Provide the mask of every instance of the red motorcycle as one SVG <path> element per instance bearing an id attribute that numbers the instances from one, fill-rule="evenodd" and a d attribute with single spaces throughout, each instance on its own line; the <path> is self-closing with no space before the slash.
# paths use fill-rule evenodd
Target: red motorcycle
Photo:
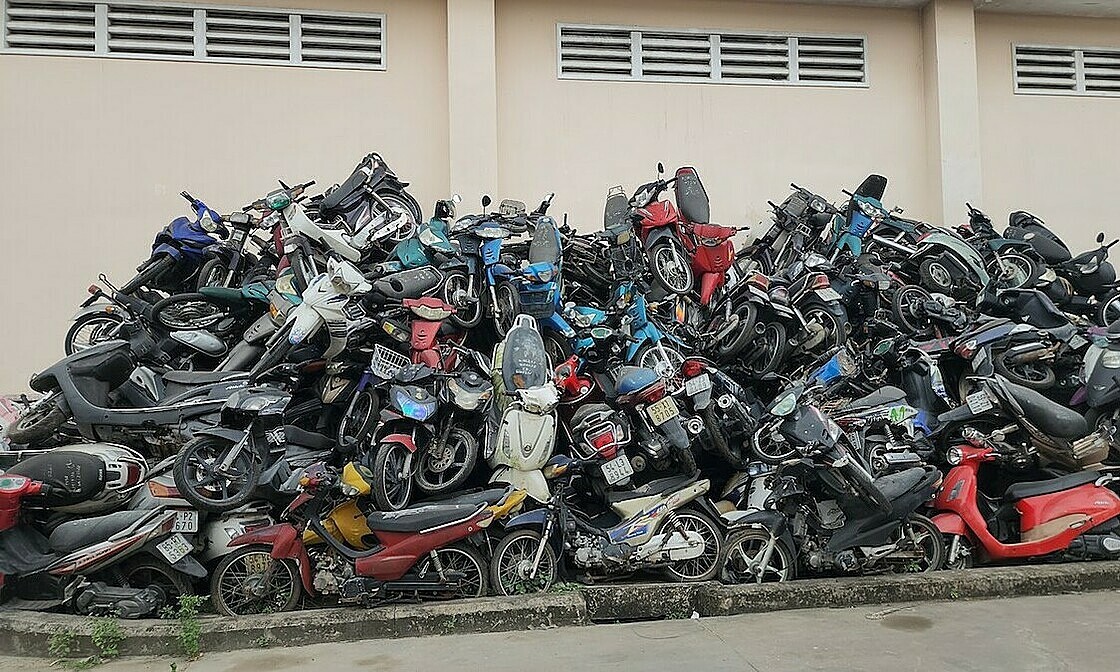
<path id="1" fill-rule="evenodd" d="M 1001 562 L 1050 556 L 1072 559 L 1120 559 L 1120 497 L 1105 486 L 1118 477 L 1097 471 L 1082 471 L 1049 480 L 1017 483 L 1009 486 L 1000 499 L 990 498 L 978 490 L 978 473 L 982 464 L 1031 459 L 1029 454 L 1003 443 L 999 431 L 988 437 L 973 431 L 966 434 L 969 444 L 950 448 L 946 459 L 952 466 L 935 498 L 933 507 L 938 513 L 931 519 L 946 538 L 948 550 L 947 567 L 967 568 L 976 560 L 984 562 Z"/>
<path id="2" fill-rule="evenodd" d="M 448 345 L 452 342 L 461 345 L 462 335 L 440 337 L 445 321 L 456 312 L 455 308 L 436 297 L 425 297 L 417 299 L 403 299 L 403 306 L 413 313 L 410 329 L 411 362 L 417 364 L 423 364 L 434 369 L 449 371 L 454 368 L 456 361 L 456 350 Z"/>
<path id="3" fill-rule="evenodd" d="M 646 252 L 654 278 L 664 289 L 673 294 L 684 295 L 692 291 L 694 283 L 693 271 L 681 242 L 681 219 L 676 207 L 669 200 L 659 200 L 660 195 L 677 181 L 676 177 L 669 180 L 662 179 L 664 165 L 658 162 L 658 180 L 642 185 L 634 194 L 629 203 L 640 239 Z"/>
<path id="4" fill-rule="evenodd" d="M 300 478 L 300 492 L 283 513 L 287 522 L 251 531 L 234 538 L 229 544 L 240 548 L 224 558 L 214 572 L 211 587 L 212 603 L 220 613 L 231 616 L 294 610 L 304 592 L 313 597 L 334 596 L 341 603 L 371 606 L 391 599 L 417 595 L 442 598 L 475 597 L 487 594 L 488 563 L 466 539 L 487 527 L 494 518 L 486 492 L 457 498 L 446 504 L 426 505 L 395 512 L 373 512 L 365 521 L 374 538 L 371 549 L 359 550 L 349 546 L 323 524 L 332 511 L 357 497 L 369 497 L 374 474 L 351 462 L 341 475 L 320 463 L 308 468 Z M 322 542 L 304 544 L 309 531 Z"/>

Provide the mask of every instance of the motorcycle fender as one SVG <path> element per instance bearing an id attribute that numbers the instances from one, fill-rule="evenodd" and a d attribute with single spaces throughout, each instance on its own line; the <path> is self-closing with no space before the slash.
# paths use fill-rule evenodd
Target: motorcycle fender
<path id="1" fill-rule="evenodd" d="M 99 315 L 104 314 L 108 314 L 120 317 L 119 313 L 107 313 L 106 308 L 113 305 L 111 303 L 102 299 L 95 303 L 90 305 L 74 313 L 71 320 L 74 321 L 85 316 L 95 314 Z"/>
<path id="2" fill-rule="evenodd" d="M 490 483 L 506 483 L 517 489 L 526 491 L 531 498 L 541 503 L 547 502 L 551 495 L 547 482 L 540 470 L 526 471 L 520 471 L 507 467 L 498 467 L 490 479 Z"/>
<path id="3" fill-rule="evenodd" d="M 170 567 L 182 573 L 197 579 L 202 579 L 207 577 L 208 573 L 205 567 L 201 564 L 191 555 L 186 555 Z"/>
<path id="4" fill-rule="evenodd" d="M 690 444 L 689 438 L 679 417 L 670 420 L 661 425 L 658 429 L 666 436 L 675 448 L 683 450 L 690 450 Z"/>
<path id="5" fill-rule="evenodd" d="M 220 427 L 211 427 L 198 430 L 193 432 L 192 436 L 212 436 L 228 440 L 237 443 L 243 440 L 246 434 L 246 431 Z"/>
<path id="6" fill-rule="evenodd" d="M 722 274 L 718 273 L 705 273 L 701 276 L 700 285 L 700 300 L 702 305 L 710 305 L 712 296 L 724 279 Z"/>
<path id="7" fill-rule="evenodd" d="M 416 453 L 417 447 L 411 435 L 402 433 L 392 433 L 394 434 L 389 434 L 380 439 L 380 443 L 398 444 L 402 445 L 411 453 Z"/>
<path id="8" fill-rule="evenodd" d="M 943 535 L 952 535 L 969 536 L 968 526 L 960 515 L 954 512 L 945 512 L 933 516 L 931 520 Z"/>
<path id="9" fill-rule="evenodd" d="M 534 529 L 539 530 L 543 528 L 549 514 L 548 509 L 540 508 L 524 513 L 520 514 L 512 518 L 504 525 L 504 529 L 508 532 L 523 529 Z"/>
<path id="10" fill-rule="evenodd" d="M 310 339 L 325 322 L 316 310 L 306 303 L 302 303 L 291 311 L 289 320 L 291 324 L 288 337 L 291 344 L 297 345 Z"/>
<path id="11" fill-rule="evenodd" d="M 280 523 L 254 529 L 234 537 L 227 543 L 231 547 L 258 544 L 272 546 L 279 537 L 285 527 L 294 529 L 289 523 Z"/>
<path id="12" fill-rule="evenodd" d="M 651 249 L 654 245 L 667 239 L 671 245 L 679 245 L 679 243 L 672 226 L 664 226 L 653 229 L 648 235 L 645 242 L 646 250 Z"/>

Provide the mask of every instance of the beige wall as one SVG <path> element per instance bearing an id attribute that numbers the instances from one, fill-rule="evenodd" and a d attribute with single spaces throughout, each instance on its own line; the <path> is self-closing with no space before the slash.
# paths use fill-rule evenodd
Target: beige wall
<path id="1" fill-rule="evenodd" d="M 934 200 L 928 188 L 919 17 L 917 11 L 816 7 L 712 0 L 628 2 L 618 0 L 551 2 L 544 0 L 498 0 L 499 193 L 531 201 L 549 190 L 557 190 L 556 211 L 568 210 L 581 228 L 601 226 L 603 196 L 609 186 L 621 183 L 630 191 L 653 176 L 659 159 L 670 169 L 688 162 L 697 166 L 711 198 L 714 219 L 735 225 L 756 224 L 767 216 L 766 199 L 782 200 L 792 181 L 834 199 L 875 170 L 892 178 L 886 201 L 904 206 L 912 216 L 925 216 Z M 556 22 L 773 31 L 867 34 L 870 89 L 858 89 L 558 80 L 556 69 Z"/>
<path id="2" fill-rule="evenodd" d="M 238 5 L 255 4 L 387 13 L 387 72 L 107 59 L 0 55 L 0 203 L 4 204 L 0 233 L 0 315 L 4 316 L 0 340 L 0 392 L 23 389 L 29 375 L 61 357 L 63 333 L 87 286 L 102 271 L 120 283 L 146 257 L 153 235 L 173 217 L 187 213 L 178 192 L 185 188 L 220 210 L 231 211 L 274 187 L 278 178 L 293 181 L 316 179 L 325 185 L 345 179 L 362 154 L 378 149 L 403 178 L 415 183 L 414 193 L 425 207 L 448 190 L 446 10 L 442 0 L 334 0 L 330 2 L 237 0 Z"/>
<path id="3" fill-rule="evenodd" d="M 1120 232 L 1116 226 L 1115 203 L 1120 177 L 1120 98 L 1014 94 L 1012 71 L 1012 43 L 1089 47 L 1120 47 L 1120 20 L 1035 17 L 981 13 L 977 17 L 984 208 L 998 223 L 1004 223 L 1010 210 L 1025 209 L 1043 218 L 1079 251 L 1089 247 L 1100 230 L 1113 237 Z M 963 218 L 963 203 L 958 216 Z"/>

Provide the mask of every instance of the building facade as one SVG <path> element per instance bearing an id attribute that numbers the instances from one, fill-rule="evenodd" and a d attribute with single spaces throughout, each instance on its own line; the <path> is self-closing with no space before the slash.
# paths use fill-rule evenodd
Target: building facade
<path id="1" fill-rule="evenodd" d="M 23 390 L 28 373 L 58 359 L 63 331 L 87 284 L 102 272 L 120 281 L 146 256 L 154 232 L 184 211 L 177 193 L 186 188 L 221 210 L 233 210 L 271 189 L 276 179 L 341 181 L 364 152 L 381 151 L 424 205 L 455 191 L 474 204 L 481 193 L 532 201 L 551 190 L 576 227 L 598 227 L 606 188 L 621 183 L 629 189 L 652 177 L 657 162 L 698 166 L 718 221 L 751 225 L 767 218 L 767 201 L 783 198 L 791 181 L 836 198 L 872 171 L 890 177 L 886 203 L 904 207 L 908 216 L 951 225 L 963 219 L 966 199 L 1001 221 L 1011 209 L 1033 210 L 1081 249 L 1112 225 L 1112 197 L 1120 172 L 1120 3 L 1077 0 L 833 0 L 767 3 L 744 0 L 234 0 L 203 3 L 136 0 L 0 0 L 0 196 L 4 205 L 0 269 L 7 289 L 0 302 L 9 327 L 0 334 L 6 364 L 0 372 L 0 390 Z"/>

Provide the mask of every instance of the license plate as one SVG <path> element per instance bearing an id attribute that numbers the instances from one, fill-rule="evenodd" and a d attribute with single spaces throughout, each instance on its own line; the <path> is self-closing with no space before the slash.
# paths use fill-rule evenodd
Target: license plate
<path id="1" fill-rule="evenodd" d="M 687 395 L 691 396 L 710 389 L 712 385 L 711 384 L 709 373 L 704 373 L 700 375 L 689 379 L 685 383 L 685 391 Z"/>
<path id="2" fill-rule="evenodd" d="M 974 414 L 980 414 L 992 409 L 994 405 L 991 400 L 986 391 L 981 390 L 967 395 L 966 402 L 970 410 Z"/>
<path id="3" fill-rule="evenodd" d="M 815 290 L 818 297 L 825 301 L 837 301 L 842 297 L 834 290 L 830 288 L 821 289 Z"/>
<path id="4" fill-rule="evenodd" d="M 164 541 L 156 545 L 157 549 L 169 564 L 173 565 L 180 560 L 188 555 L 193 551 L 193 547 L 182 534 L 176 533 Z"/>
<path id="5" fill-rule="evenodd" d="M 679 416 L 679 411 L 674 401 L 671 397 L 665 397 L 647 407 L 646 411 L 653 424 L 659 426 Z"/>
<path id="6" fill-rule="evenodd" d="M 1074 334 L 1070 340 L 1069 339 L 1069 344 L 1071 348 L 1076 350 L 1088 344 L 1088 341 L 1079 334 Z"/>
<path id="7" fill-rule="evenodd" d="M 176 520 L 172 531 L 176 533 L 197 533 L 199 530 L 199 512 L 195 510 L 184 510 L 176 512 Z"/>
<path id="8" fill-rule="evenodd" d="M 599 466 L 608 485 L 614 485 L 632 476 L 634 472 L 629 460 L 625 454 L 620 453 L 617 457 Z"/>

